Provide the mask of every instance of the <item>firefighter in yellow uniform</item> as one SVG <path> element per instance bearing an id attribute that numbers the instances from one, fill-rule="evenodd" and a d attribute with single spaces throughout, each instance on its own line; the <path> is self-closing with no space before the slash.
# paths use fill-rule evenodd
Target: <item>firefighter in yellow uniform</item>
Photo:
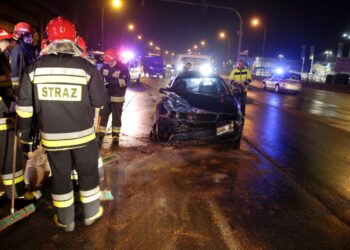
<path id="1" fill-rule="evenodd" d="M 231 90 L 238 88 L 240 91 L 240 97 L 241 109 L 243 117 L 245 116 L 245 109 L 247 96 L 248 86 L 252 79 L 250 70 L 244 67 L 244 62 L 241 60 L 239 60 L 236 66 L 232 71 L 229 78 L 231 86 Z"/>
<path id="2" fill-rule="evenodd" d="M 54 217 L 55 223 L 66 231 L 73 231 L 75 226 L 74 194 L 71 178 L 71 172 L 73 165 L 78 173 L 80 188 L 80 200 L 83 205 L 85 225 L 91 225 L 103 215 L 103 208 L 100 204 L 100 192 L 98 170 L 98 152 L 94 127 L 94 109 L 102 107 L 107 99 L 102 77 L 94 65 L 82 57 L 80 49 L 75 45 L 76 31 L 74 26 L 69 20 L 59 17 L 50 21 L 46 28 L 47 38 L 50 44 L 46 55 L 42 56 L 33 64 L 28 67 L 22 79 L 20 86 L 18 103 L 16 110 L 19 117 L 18 127 L 19 126 L 21 139 L 25 139 L 32 137 L 28 130 L 33 116 L 37 118 L 41 137 L 42 146 L 46 150 L 52 172 L 52 191 L 53 205 L 58 210 Z"/>
<path id="3" fill-rule="evenodd" d="M 99 141 L 98 139 L 100 148 L 105 134 L 108 121 L 110 115 L 112 112 L 112 136 L 113 140 L 112 145 L 114 146 L 118 146 L 119 142 L 120 129 L 122 124 L 121 119 L 123 107 L 125 100 L 126 86 L 129 79 L 129 71 L 126 65 L 119 61 L 117 54 L 113 49 L 108 49 L 104 54 L 103 61 L 104 59 L 104 64 L 101 69 L 101 73 L 104 78 L 105 83 L 108 94 L 108 101 L 100 112 L 101 120 L 99 128 L 99 135 L 98 133 Z"/>

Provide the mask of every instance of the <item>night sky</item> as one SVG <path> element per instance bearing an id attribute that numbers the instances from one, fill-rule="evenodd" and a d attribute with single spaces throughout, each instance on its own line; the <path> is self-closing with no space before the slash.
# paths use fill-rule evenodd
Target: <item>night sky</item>
<path id="1" fill-rule="evenodd" d="M 266 56 L 275 57 L 281 53 L 287 58 L 300 59 L 301 45 L 316 45 L 316 55 L 327 49 L 331 49 L 335 52 L 337 47 L 337 43 L 341 41 L 341 35 L 346 31 L 350 31 L 350 23 L 349 4 L 341 1 L 287 1 L 259 0 L 234 1 L 216 0 L 207 0 L 211 4 L 216 4 L 234 7 L 241 12 L 245 23 L 242 49 L 248 49 L 251 56 L 257 56 L 261 54 L 263 37 L 263 28 L 251 28 L 249 20 L 255 16 L 259 16 L 267 27 Z M 109 47 L 120 45 L 122 40 L 128 40 L 132 46 L 133 37 L 140 33 L 148 40 L 153 41 L 162 48 L 178 52 L 183 52 L 204 38 L 208 42 L 210 51 L 223 56 L 227 49 L 227 43 L 218 40 L 218 30 L 231 31 L 232 54 L 237 52 L 237 42 L 238 18 L 231 12 L 208 8 L 207 13 L 203 8 L 187 6 L 161 2 L 157 0 L 145 0 L 145 7 L 137 6 L 137 0 L 124 1 L 124 6 L 122 10 L 117 11 L 107 7 L 105 13 L 105 44 Z M 69 10 L 65 12 L 77 25 L 79 31 L 87 40 L 90 48 L 97 48 L 100 42 L 101 6 L 108 1 L 84 0 L 62 0 L 56 5 L 60 9 L 66 9 L 69 5 Z M 133 22 L 137 29 L 133 36 L 125 29 L 128 22 Z"/>

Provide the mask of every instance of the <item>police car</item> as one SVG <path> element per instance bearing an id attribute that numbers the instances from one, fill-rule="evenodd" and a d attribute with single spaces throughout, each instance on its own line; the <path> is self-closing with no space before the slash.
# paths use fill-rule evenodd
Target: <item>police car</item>
<path id="1" fill-rule="evenodd" d="M 300 92 L 302 88 L 300 75 L 296 73 L 282 72 L 276 72 L 273 76 L 262 81 L 262 86 L 263 90 L 271 90 L 277 93 L 282 92 L 295 93 L 295 94 Z"/>

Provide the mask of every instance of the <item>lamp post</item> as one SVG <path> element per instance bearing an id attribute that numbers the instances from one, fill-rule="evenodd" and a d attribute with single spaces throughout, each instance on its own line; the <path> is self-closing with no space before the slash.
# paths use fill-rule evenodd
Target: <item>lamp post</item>
<path id="1" fill-rule="evenodd" d="M 227 56 L 227 60 L 231 59 L 230 58 L 231 44 L 230 36 L 227 36 L 225 32 L 222 31 L 221 33 L 220 31 L 218 35 L 221 40 L 225 40 L 227 38 L 228 45 Z"/>
<path id="2" fill-rule="evenodd" d="M 333 53 L 332 51 L 328 50 L 324 52 L 326 55 L 326 63 L 328 63 L 329 54 L 330 55 L 334 54 Z"/>
<path id="3" fill-rule="evenodd" d="M 138 35 L 134 40 L 134 49 L 136 49 L 136 41 L 141 41 L 142 39 L 142 35 Z"/>
<path id="4" fill-rule="evenodd" d="M 262 68 L 264 68 L 264 58 L 265 48 L 267 32 L 267 28 L 266 25 L 262 24 L 261 23 L 260 19 L 256 18 L 255 18 L 253 19 L 252 19 L 251 23 L 253 27 L 257 27 L 258 26 L 263 25 L 264 31 L 263 39 L 262 50 L 262 56 L 261 54 L 262 59 L 261 64 Z"/>
<path id="5" fill-rule="evenodd" d="M 106 6 L 107 6 L 111 3 L 105 3 L 107 4 L 104 4 L 101 10 L 101 49 L 104 50 L 104 13 Z M 122 6 L 122 1 L 120 0 L 114 0 L 111 2 L 113 7 L 117 9 L 120 9 Z"/>
<path id="6" fill-rule="evenodd" d="M 342 38 L 344 40 L 347 42 L 350 41 L 350 32 L 345 32 L 347 33 L 343 33 Z M 350 49 L 349 47 L 348 54 L 349 59 L 350 57 Z"/>
<path id="7" fill-rule="evenodd" d="M 130 32 L 133 32 L 135 29 L 135 25 L 131 23 L 130 24 L 129 23 L 127 27 Z"/>

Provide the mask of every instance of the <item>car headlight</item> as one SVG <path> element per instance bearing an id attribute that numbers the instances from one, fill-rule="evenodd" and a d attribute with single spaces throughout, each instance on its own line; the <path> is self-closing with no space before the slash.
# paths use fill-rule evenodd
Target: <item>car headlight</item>
<path id="1" fill-rule="evenodd" d="M 200 69 L 201 74 L 206 75 L 204 76 L 210 75 L 213 71 L 213 67 L 212 69 L 211 65 L 207 64 L 205 64 L 201 66 Z"/>

